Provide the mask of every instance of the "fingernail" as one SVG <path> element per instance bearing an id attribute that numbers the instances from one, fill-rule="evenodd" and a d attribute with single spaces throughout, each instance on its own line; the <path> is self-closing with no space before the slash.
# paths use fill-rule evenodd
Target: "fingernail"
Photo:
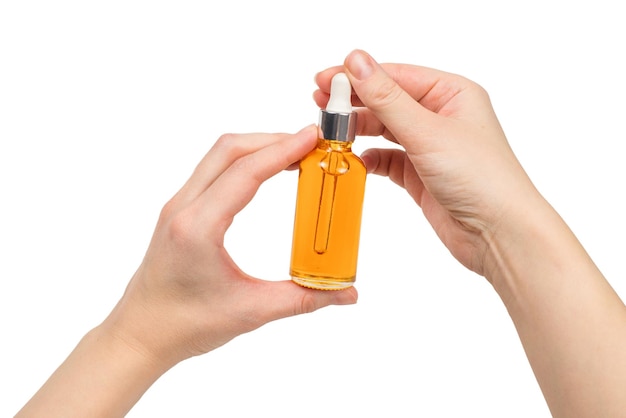
<path id="1" fill-rule="evenodd" d="M 372 152 L 367 152 L 370 150 L 365 150 L 360 156 L 360 157 L 364 164 L 366 168 L 367 173 L 372 173 L 375 169 L 378 163 L 378 158 L 374 156 Z"/>
<path id="2" fill-rule="evenodd" d="M 347 56 L 345 61 L 345 65 L 350 73 L 358 80 L 363 80 L 369 77 L 373 74 L 374 70 L 374 61 L 371 56 L 363 51 L 359 50 L 354 50 Z"/>
<path id="3" fill-rule="evenodd" d="M 367 155 L 363 155 L 362 154 L 361 159 L 364 164 L 366 168 L 366 171 L 368 174 L 372 172 L 373 170 L 371 158 Z"/>

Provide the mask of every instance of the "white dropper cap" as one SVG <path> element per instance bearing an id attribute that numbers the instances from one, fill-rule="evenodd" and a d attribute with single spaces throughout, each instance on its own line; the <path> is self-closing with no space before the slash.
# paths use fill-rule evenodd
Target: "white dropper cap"
<path id="1" fill-rule="evenodd" d="M 348 78 L 345 73 L 338 73 L 331 80 L 330 98 L 326 108 L 320 112 L 320 137 L 324 139 L 348 142 L 355 140 L 357 112 L 353 112 L 351 102 L 351 95 L 352 89 Z"/>
<path id="2" fill-rule="evenodd" d="M 333 77 L 331 81 L 330 98 L 326 108 L 326 112 L 341 113 L 352 113 L 351 96 L 351 85 L 349 80 L 345 73 L 338 73 Z"/>

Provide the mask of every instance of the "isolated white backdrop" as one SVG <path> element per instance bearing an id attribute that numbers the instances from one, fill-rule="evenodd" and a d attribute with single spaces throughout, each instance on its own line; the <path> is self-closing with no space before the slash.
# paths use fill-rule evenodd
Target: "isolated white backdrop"
<path id="1" fill-rule="evenodd" d="M 485 86 L 513 147 L 536 184 L 567 221 L 623 298 L 626 294 L 622 205 L 626 173 L 622 154 L 626 133 L 624 41 L 626 37 L 623 8 L 608 0 L 503 2 L 499 1 L 235 1 L 121 1 L 94 2 L 60 1 L 2 1 L 0 12 L 0 416 L 11 416 L 26 402 L 90 328 L 98 324 L 115 304 L 142 258 L 161 207 L 175 193 L 219 135 L 226 132 L 294 131 L 317 121 L 318 111 L 311 97 L 315 72 L 340 62 L 353 48 L 364 48 L 380 61 L 415 63 L 461 74 Z M 435 236 L 408 195 L 385 178 L 368 177 L 358 273 L 359 303 L 272 323 L 209 354 L 186 361 L 161 377 L 128 416 L 240 417 L 245 416 L 303 417 L 418 416 L 545 417 L 549 414 L 508 315 L 487 281 L 459 266 Z M 273 280 L 287 279 L 297 172 L 285 172 L 264 184 L 253 202 L 235 220 L 226 244 L 234 259 L 250 274 Z M 359 138 L 357 152 L 371 146 L 391 146 L 381 139 Z"/>

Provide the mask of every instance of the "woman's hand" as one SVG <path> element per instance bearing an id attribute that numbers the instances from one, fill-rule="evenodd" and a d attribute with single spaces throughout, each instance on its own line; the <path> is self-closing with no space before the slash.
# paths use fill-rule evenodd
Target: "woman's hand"
<path id="1" fill-rule="evenodd" d="M 364 51 L 354 51 L 347 57 L 343 66 L 333 67 L 319 73 L 316 78 L 319 88 L 313 96 L 320 107 L 324 107 L 328 100 L 332 75 L 340 71 L 346 72 L 356 94 L 353 101 L 359 112 L 357 135 L 382 136 L 403 146 L 405 150 L 389 149 L 369 149 L 362 156 L 369 172 L 386 176 L 405 189 L 419 205 L 443 242 L 460 262 L 475 272 L 484 275 L 484 259 L 486 235 L 495 234 L 502 217 L 506 216 L 510 208 L 528 201 L 528 197 L 538 195 L 510 148 L 493 110 L 487 93 L 477 84 L 460 76 L 428 68 L 403 64 L 378 64 Z"/>
<path id="2" fill-rule="evenodd" d="M 328 98 L 330 79 L 337 71 L 346 71 L 356 94 L 355 104 L 361 105 L 358 130 L 360 135 L 381 135 L 402 145 L 405 150 L 369 149 L 362 156 L 370 172 L 387 176 L 406 189 L 419 205 L 443 242 L 458 260 L 490 281 L 503 301 L 514 323 L 539 383 L 554 416 L 624 416 L 626 407 L 626 308 L 566 224 L 535 188 L 512 152 L 494 113 L 487 94 L 480 86 L 462 77 L 422 67 L 397 64 L 379 65 L 363 51 L 353 51 L 341 66 L 328 69 L 317 75 L 320 90 L 314 94 L 318 105 L 324 106 Z"/>
<path id="3" fill-rule="evenodd" d="M 224 236 L 235 215 L 246 206 L 264 181 L 295 163 L 315 146 L 317 138 L 315 127 L 309 127 L 296 134 L 264 134 L 226 135 L 221 137 L 200 163 L 191 177 L 182 188 L 164 207 L 145 257 L 118 304 L 104 322 L 86 335 L 66 360 L 17 416 L 33 416 L 62 417 L 73 416 L 108 417 L 125 415 L 155 380 L 171 367 L 186 358 L 213 350 L 239 335 L 255 329 L 270 321 L 315 310 L 328 305 L 354 304 L 358 296 L 354 288 L 338 291 L 317 291 L 299 286 L 290 281 L 265 281 L 248 275 L 239 269 L 224 247 Z"/>
<path id="4" fill-rule="evenodd" d="M 170 359 L 174 362 L 213 350 L 240 334 L 253 330 L 272 320 L 312 311 L 331 304 L 348 304 L 356 302 L 356 291 L 332 292 L 311 291 L 288 281 L 265 281 L 248 275 L 239 269 L 224 247 L 224 236 L 235 215 L 246 206 L 264 181 L 298 161 L 316 145 L 316 129 L 309 127 L 296 134 L 262 134 L 228 135 L 222 136 L 200 163 L 190 179 L 163 209 L 145 258 L 129 285 L 126 293 L 108 320 L 122 338 L 161 359 Z"/>

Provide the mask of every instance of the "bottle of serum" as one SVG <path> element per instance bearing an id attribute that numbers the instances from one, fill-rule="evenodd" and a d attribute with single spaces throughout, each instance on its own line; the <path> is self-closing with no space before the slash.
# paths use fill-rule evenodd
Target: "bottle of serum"
<path id="1" fill-rule="evenodd" d="M 355 135 L 357 113 L 352 111 L 350 82 L 344 73 L 339 73 L 332 78 L 330 99 L 326 108 L 320 112 L 318 145 L 300 163 L 298 187 L 293 236 L 290 275 L 293 281 L 300 285 L 314 289 L 335 290 L 350 287 L 355 281 L 366 173 L 365 165 L 351 150 Z"/>

